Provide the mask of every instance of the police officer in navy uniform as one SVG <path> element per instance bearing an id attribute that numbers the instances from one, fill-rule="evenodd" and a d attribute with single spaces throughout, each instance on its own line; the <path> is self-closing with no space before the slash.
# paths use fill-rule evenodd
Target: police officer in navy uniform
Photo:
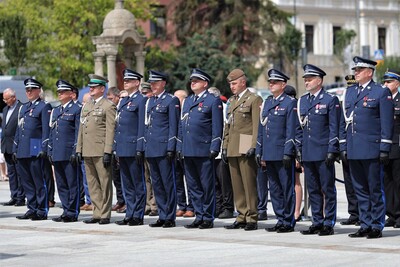
<path id="1" fill-rule="evenodd" d="M 271 232 L 285 233 L 294 231 L 295 221 L 294 217 L 295 201 L 294 183 L 295 159 L 295 138 L 297 121 L 296 110 L 296 99 L 289 96 L 284 92 L 289 77 L 280 71 L 275 69 L 270 69 L 268 72 L 270 88 L 272 95 L 265 100 L 261 108 L 256 151 L 256 158 L 258 166 L 265 168 L 268 177 L 271 201 L 277 218 L 277 222 L 275 226 L 265 229 Z"/>
<path id="2" fill-rule="evenodd" d="M 13 157 L 17 159 L 22 183 L 27 199 L 27 203 L 28 211 L 23 215 L 17 216 L 18 219 L 46 220 L 48 212 L 48 196 L 46 183 L 44 175 L 44 161 L 47 160 L 47 156 L 49 133 L 49 122 L 51 110 L 51 105 L 40 99 L 42 84 L 33 78 L 29 78 L 24 81 L 26 90 L 26 94 L 29 101 L 21 106 L 18 116 L 18 125 L 15 137 L 13 150 L 14 154 Z"/>
<path id="3" fill-rule="evenodd" d="M 61 216 L 51 219 L 56 222 L 76 222 L 80 211 L 80 183 L 79 178 L 80 164 L 76 161 L 75 153 L 77 138 L 79 129 L 81 106 L 75 103 L 72 97 L 73 91 L 75 87 L 65 80 L 59 80 L 56 82 L 58 95 L 61 105 L 53 110 L 50 117 L 50 136 L 48 146 L 49 161 L 53 163 L 59 197 L 61 201 L 63 212 Z"/>
<path id="4" fill-rule="evenodd" d="M 383 189 L 383 165 L 389 161 L 389 153 L 392 144 L 394 108 L 390 90 L 374 82 L 372 78 L 377 63 L 357 56 L 353 58 L 354 64 L 353 69 L 355 73 L 355 78 L 358 83 L 346 90 L 343 108 L 343 112 L 345 117 L 347 133 L 346 144 L 347 151 L 343 151 L 340 153 L 347 153 L 352 179 L 359 204 L 360 228 L 357 232 L 348 235 L 354 239 L 358 237 L 377 238 L 382 237 L 382 231 L 384 227 L 385 219 L 385 197 Z"/>
<path id="5" fill-rule="evenodd" d="M 352 179 L 350 174 L 350 170 L 347 158 L 345 157 L 341 157 L 341 162 L 343 174 L 346 195 L 347 201 L 347 209 L 349 214 L 350 214 L 349 218 L 340 222 L 341 225 L 353 225 L 360 226 L 359 217 L 359 213 L 358 202 L 354 188 Z M 340 120 L 341 125 L 339 128 L 339 137 L 340 151 L 346 150 L 346 144 L 345 121 L 343 115 Z M 355 79 L 354 75 L 346 75 L 345 79 L 347 83 L 347 88 L 357 83 Z M 340 155 L 343 156 L 343 154 Z"/>
<path id="6" fill-rule="evenodd" d="M 180 112 L 180 108 L 179 99 L 170 94 L 165 91 L 165 87 L 168 78 L 167 74 L 150 69 L 148 82 L 150 83 L 153 96 L 147 100 L 146 104 L 145 123 L 146 127 L 145 134 L 145 155 L 148 161 L 150 168 L 150 173 L 153 183 L 154 193 L 158 207 L 159 219 L 154 223 L 149 224 L 150 227 L 159 227 L 168 228 L 175 227 L 176 209 L 176 198 L 174 164 Z"/>
<path id="7" fill-rule="evenodd" d="M 400 86 L 400 72 L 393 70 L 387 70 L 384 75 L 383 80 L 385 86 L 389 88 L 392 94 L 394 103 L 394 130 L 391 149 L 389 155 L 389 162 L 384 168 L 384 183 L 385 187 L 386 209 L 386 214 L 388 217 L 384 225 L 388 227 L 400 228 L 400 148 L 399 144 L 400 132 L 400 96 L 398 89 Z"/>
<path id="8" fill-rule="evenodd" d="M 114 150 L 119 160 L 122 185 L 122 189 L 124 194 L 126 205 L 126 214 L 124 219 L 116 222 L 119 225 L 125 225 L 129 224 L 130 226 L 143 225 L 143 220 L 146 203 L 146 185 L 144 173 L 144 128 L 145 106 L 147 98 L 140 93 L 140 80 L 144 77 L 140 74 L 130 69 L 123 70 L 124 85 L 124 89 L 128 92 L 128 96 L 122 99 L 119 104 L 117 109 L 116 126 L 114 140 Z"/>
<path id="9" fill-rule="evenodd" d="M 296 138 L 298 140 L 297 147 L 302 156 L 301 158 L 303 163 L 311 207 L 312 215 L 312 224 L 308 230 L 300 231 L 304 235 L 308 235 L 317 234 L 321 236 L 332 235 L 334 232 L 333 228 L 335 224 L 336 220 L 337 200 L 335 182 L 335 160 L 339 155 L 339 141 L 340 107 L 338 98 L 327 93 L 323 88 L 323 78 L 326 74 L 323 70 L 311 64 L 307 64 L 303 67 L 304 71 L 303 76 L 307 93 L 298 100 L 298 107 L 297 112 L 300 125 Z"/>
<path id="10" fill-rule="evenodd" d="M 213 228 L 214 215 L 215 209 L 215 159 L 218 155 L 221 147 L 223 126 L 223 116 L 222 103 L 220 98 L 208 93 L 207 89 L 211 81 L 211 77 L 203 70 L 195 68 L 193 69 L 190 77 L 191 83 L 191 88 L 194 93 L 183 101 L 180 122 L 178 145 L 177 151 L 184 158 L 185 174 L 189 189 L 192 194 L 192 200 L 196 216 L 195 220 L 191 224 L 184 226 L 189 229 L 194 228 L 204 229 Z"/>

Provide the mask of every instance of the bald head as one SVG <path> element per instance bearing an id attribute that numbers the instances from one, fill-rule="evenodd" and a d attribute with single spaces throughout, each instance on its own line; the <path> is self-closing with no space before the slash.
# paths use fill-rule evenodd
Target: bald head
<path id="1" fill-rule="evenodd" d="M 182 104 L 183 99 L 185 99 L 188 95 L 187 91 L 185 90 L 177 90 L 176 92 L 175 90 L 174 96 L 178 97 L 178 99 L 180 100 L 181 106 Z"/>

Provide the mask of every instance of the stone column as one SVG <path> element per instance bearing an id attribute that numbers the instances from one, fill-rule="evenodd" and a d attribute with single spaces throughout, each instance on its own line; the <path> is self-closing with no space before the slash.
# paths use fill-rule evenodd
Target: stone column
<path id="1" fill-rule="evenodd" d="M 136 71 L 144 76 L 144 72 L 145 58 L 146 52 L 140 51 L 139 52 L 135 52 L 136 62 Z"/>
<path id="2" fill-rule="evenodd" d="M 110 87 L 117 86 L 116 75 L 116 58 L 117 52 L 109 53 L 107 55 L 107 60 L 108 78 L 109 81 L 108 86 Z"/>
<path id="3" fill-rule="evenodd" d="M 102 52 L 93 52 L 92 55 L 93 53 L 95 63 L 94 70 L 94 74 L 98 75 L 103 76 L 104 72 L 103 71 L 103 61 L 104 53 Z"/>

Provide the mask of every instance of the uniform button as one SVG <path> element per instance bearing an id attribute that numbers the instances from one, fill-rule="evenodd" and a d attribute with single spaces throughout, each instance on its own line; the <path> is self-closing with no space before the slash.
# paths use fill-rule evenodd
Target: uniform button
<path id="1" fill-rule="evenodd" d="M 357 133 L 357 131 L 354 131 L 354 133 Z"/>
<path id="2" fill-rule="evenodd" d="M 311 138 L 310 134 L 308 137 Z"/>
<path id="3" fill-rule="evenodd" d="M 269 138 L 269 135 L 266 136 Z"/>

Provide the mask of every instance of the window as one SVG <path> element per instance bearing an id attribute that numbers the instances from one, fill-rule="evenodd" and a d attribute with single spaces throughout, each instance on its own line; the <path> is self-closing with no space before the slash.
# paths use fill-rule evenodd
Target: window
<path id="1" fill-rule="evenodd" d="M 386 49 L 386 44 L 385 46 L 386 40 L 386 28 L 378 28 L 378 49 L 382 49 L 384 52 Z"/>
<path id="2" fill-rule="evenodd" d="M 334 26 L 333 29 L 333 47 L 335 47 L 337 39 L 337 34 L 341 29 L 342 28 L 338 26 Z"/>
<path id="3" fill-rule="evenodd" d="M 314 26 L 312 25 L 305 25 L 305 46 L 307 50 L 307 53 L 313 53 L 313 49 L 314 35 Z"/>
<path id="4" fill-rule="evenodd" d="M 160 38 L 165 37 L 166 33 L 166 10 L 165 6 L 152 6 L 154 10 L 154 20 L 150 20 L 150 33 L 152 37 L 156 38 Z"/>

